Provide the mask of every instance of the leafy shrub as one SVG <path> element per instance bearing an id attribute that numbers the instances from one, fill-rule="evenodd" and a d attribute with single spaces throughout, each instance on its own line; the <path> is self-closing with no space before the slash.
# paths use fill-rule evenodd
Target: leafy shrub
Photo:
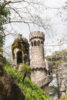
<path id="1" fill-rule="evenodd" d="M 45 94 L 45 92 L 32 82 L 31 82 L 29 78 L 26 77 L 24 81 L 24 83 L 22 83 L 22 79 L 23 77 L 21 73 L 22 72 L 17 71 L 19 70 L 13 69 L 13 68 L 8 66 L 7 64 L 5 67 L 5 70 L 11 74 L 18 83 L 19 87 L 23 90 L 21 91 L 24 91 L 25 95 L 25 100 L 53 100 L 53 99 L 49 97 L 49 96 Z"/>

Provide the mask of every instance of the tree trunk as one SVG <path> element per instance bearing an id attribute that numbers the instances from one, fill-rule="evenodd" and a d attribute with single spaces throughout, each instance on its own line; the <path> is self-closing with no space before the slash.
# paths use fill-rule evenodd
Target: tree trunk
<path id="1" fill-rule="evenodd" d="M 25 78 L 27 74 L 25 71 L 22 81 L 24 83 Z"/>

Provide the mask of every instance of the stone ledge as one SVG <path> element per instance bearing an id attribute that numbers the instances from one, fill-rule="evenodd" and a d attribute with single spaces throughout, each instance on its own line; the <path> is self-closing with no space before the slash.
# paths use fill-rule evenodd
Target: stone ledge
<path id="1" fill-rule="evenodd" d="M 47 77 L 42 80 L 38 82 L 39 87 L 41 87 L 45 86 L 51 82 L 52 80 L 52 76 L 48 75 L 49 76 L 45 76 Z"/>

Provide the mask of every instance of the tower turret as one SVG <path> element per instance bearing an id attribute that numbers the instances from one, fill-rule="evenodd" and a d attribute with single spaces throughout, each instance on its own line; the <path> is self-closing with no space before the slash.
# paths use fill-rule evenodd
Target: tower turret
<path id="1" fill-rule="evenodd" d="M 44 68 L 45 67 L 44 56 L 44 41 L 45 37 L 44 33 L 37 31 L 39 32 L 34 32 L 30 33 L 30 44 L 31 42 L 30 47 L 31 47 L 30 50 L 31 48 L 30 54 L 31 52 L 30 57 L 31 55 L 30 64 L 33 68 Z"/>
<path id="2" fill-rule="evenodd" d="M 48 77 L 46 68 L 45 63 L 44 50 L 44 44 L 45 36 L 43 32 L 38 31 L 36 32 L 37 31 L 30 33 L 30 65 L 32 69 L 31 78 L 31 80 L 37 84 L 41 87 L 43 87 L 49 83 L 49 77 L 48 79 L 47 75 Z"/>

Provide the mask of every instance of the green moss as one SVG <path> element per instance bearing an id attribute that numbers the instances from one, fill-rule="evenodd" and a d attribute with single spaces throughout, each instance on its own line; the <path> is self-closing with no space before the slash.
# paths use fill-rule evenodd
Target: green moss
<path id="1" fill-rule="evenodd" d="M 23 38 L 19 39 L 20 38 L 17 38 L 12 45 L 12 53 L 14 57 L 14 51 L 13 53 L 14 49 L 14 48 L 18 48 L 22 50 L 24 54 L 28 54 L 29 50 L 29 45 L 27 39 Z"/>

